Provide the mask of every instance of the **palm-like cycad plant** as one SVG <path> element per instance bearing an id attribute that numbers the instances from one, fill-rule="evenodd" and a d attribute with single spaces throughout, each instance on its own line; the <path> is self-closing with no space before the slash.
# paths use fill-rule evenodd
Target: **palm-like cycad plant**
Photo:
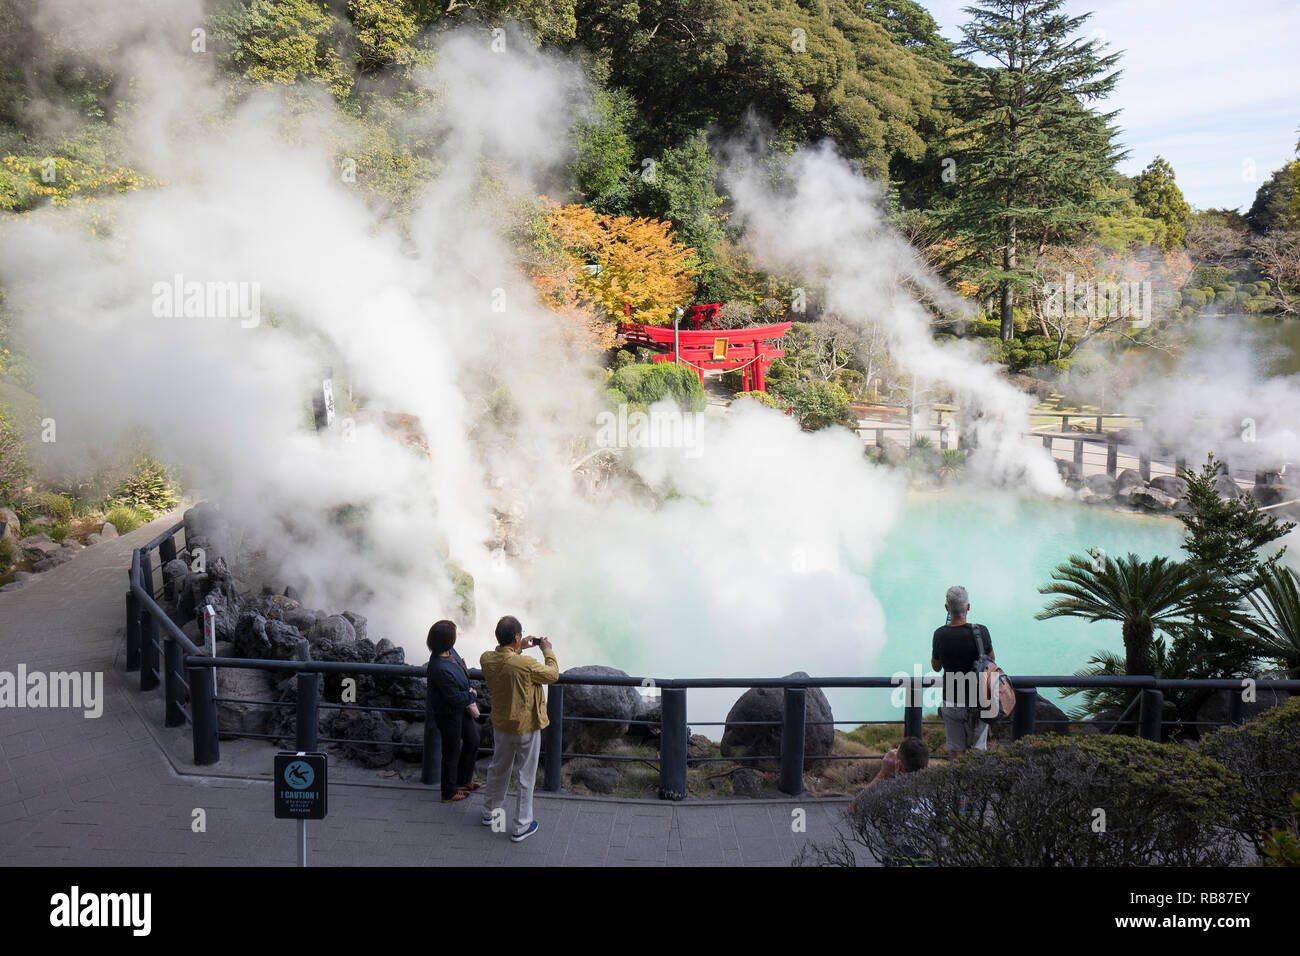
<path id="1" fill-rule="evenodd" d="M 1036 618 L 1042 620 L 1062 616 L 1082 617 L 1092 622 L 1109 620 L 1121 622 L 1125 650 L 1124 671 L 1128 676 L 1153 674 L 1153 638 L 1156 628 L 1176 639 L 1193 633 L 1207 619 L 1219 619 L 1222 611 L 1220 591 L 1200 572 L 1189 565 L 1160 556 L 1145 562 L 1132 553 L 1122 558 L 1075 556 L 1052 572 L 1052 582 L 1039 588 L 1040 593 L 1057 595 Z"/>
<path id="2" fill-rule="evenodd" d="M 1300 577 L 1291 568 L 1275 564 L 1265 564 L 1260 570 L 1256 580 L 1257 587 L 1247 598 L 1259 619 L 1249 624 L 1253 640 L 1261 655 L 1279 660 L 1291 679 L 1300 679 Z"/>

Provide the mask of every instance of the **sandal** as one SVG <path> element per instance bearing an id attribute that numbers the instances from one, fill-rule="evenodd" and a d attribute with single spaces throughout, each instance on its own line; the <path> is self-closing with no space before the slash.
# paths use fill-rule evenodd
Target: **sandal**
<path id="1" fill-rule="evenodd" d="M 467 792 L 473 792 L 482 788 L 483 784 L 476 781 L 471 781 L 469 784 L 461 786 L 460 790 Z"/>
<path id="2" fill-rule="evenodd" d="M 441 802 L 453 802 L 463 800 L 469 798 L 469 792 L 463 789 L 458 791 L 450 797 L 444 797 Z"/>

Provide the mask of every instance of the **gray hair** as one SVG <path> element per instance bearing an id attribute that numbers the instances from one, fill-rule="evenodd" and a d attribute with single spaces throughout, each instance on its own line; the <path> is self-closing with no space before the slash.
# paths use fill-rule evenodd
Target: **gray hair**
<path id="1" fill-rule="evenodd" d="M 963 587 L 954 585 L 948 589 L 945 599 L 945 606 L 948 611 L 955 616 L 962 616 L 969 610 L 970 604 L 967 590 Z"/>

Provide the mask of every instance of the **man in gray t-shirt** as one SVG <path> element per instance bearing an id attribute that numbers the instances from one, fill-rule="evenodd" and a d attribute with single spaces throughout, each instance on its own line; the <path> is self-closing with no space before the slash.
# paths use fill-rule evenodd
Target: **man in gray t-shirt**
<path id="1" fill-rule="evenodd" d="M 973 689 L 976 683 L 973 677 L 979 656 L 975 638 L 975 626 L 967 622 L 970 604 L 966 588 L 954 585 L 948 589 L 945 600 L 949 623 L 933 632 L 931 668 L 944 671 L 944 700 L 940 710 L 946 733 L 945 747 L 954 757 L 970 749 L 983 750 L 987 748 L 988 725 L 980 717 L 978 697 L 968 693 L 951 700 L 953 690 L 958 684 L 963 689 Z M 992 659 L 993 651 L 987 629 L 980 626 L 985 653 Z"/>

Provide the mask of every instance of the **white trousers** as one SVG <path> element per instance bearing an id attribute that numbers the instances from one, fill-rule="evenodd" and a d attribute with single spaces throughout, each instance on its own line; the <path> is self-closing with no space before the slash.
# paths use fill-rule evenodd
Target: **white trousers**
<path id="1" fill-rule="evenodd" d="M 518 773 L 518 792 L 512 834 L 517 835 L 527 829 L 533 820 L 533 793 L 540 754 L 541 732 L 535 731 L 522 735 L 508 734 L 494 729 L 495 748 L 486 779 L 484 816 L 491 816 L 497 810 L 503 808 L 511 776 Z"/>

